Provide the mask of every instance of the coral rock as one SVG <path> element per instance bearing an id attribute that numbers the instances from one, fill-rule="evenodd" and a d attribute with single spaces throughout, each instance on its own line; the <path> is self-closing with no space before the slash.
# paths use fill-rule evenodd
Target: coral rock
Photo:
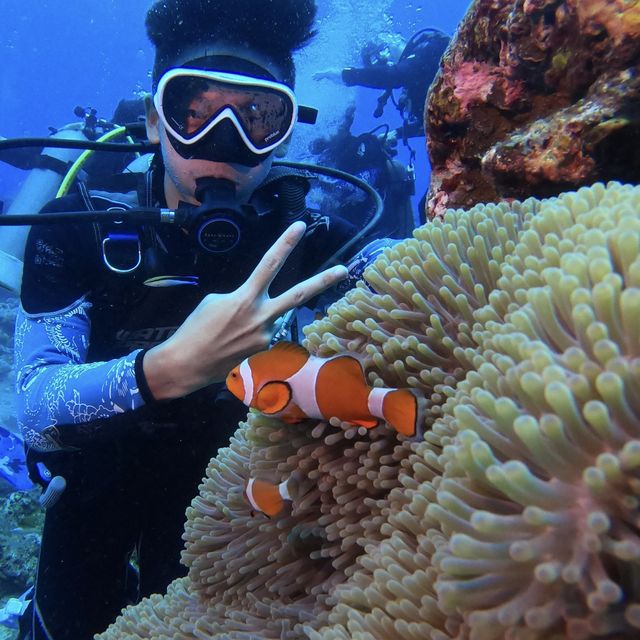
<path id="1" fill-rule="evenodd" d="M 425 126 L 432 169 L 427 205 L 427 217 L 441 214 L 448 207 L 469 207 L 477 203 L 530 196 L 546 197 L 599 180 L 619 180 L 637 182 L 640 178 L 640 120 L 637 105 L 640 100 L 640 2 L 621 0 L 475 0 L 468 11 L 442 60 L 442 67 L 429 93 L 425 110 Z"/>
<path id="2" fill-rule="evenodd" d="M 44 518 L 41 507 L 38 502 L 39 489 L 34 489 L 30 491 L 15 491 L 0 499 L 0 596 L 10 595 L 16 596 L 23 592 L 34 581 L 40 546 L 41 534 Z"/>

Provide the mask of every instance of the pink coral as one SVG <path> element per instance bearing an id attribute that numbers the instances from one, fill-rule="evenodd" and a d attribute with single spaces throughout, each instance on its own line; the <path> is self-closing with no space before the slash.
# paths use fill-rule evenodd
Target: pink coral
<path id="1" fill-rule="evenodd" d="M 453 79 L 453 94 L 460 102 L 460 107 L 463 114 L 472 106 L 477 106 L 484 103 L 490 103 L 501 109 L 509 109 L 515 106 L 523 93 L 523 83 L 509 79 L 504 69 L 482 62 L 464 62 L 458 67 Z"/>
<path id="2" fill-rule="evenodd" d="M 494 86 L 496 79 L 495 68 L 485 63 L 477 62 L 463 62 L 455 73 L 453 83 L 455 96 L 460 101 L 460 105 L 463 112 L 467 111 L 470 105 L 486 102 Z"/>

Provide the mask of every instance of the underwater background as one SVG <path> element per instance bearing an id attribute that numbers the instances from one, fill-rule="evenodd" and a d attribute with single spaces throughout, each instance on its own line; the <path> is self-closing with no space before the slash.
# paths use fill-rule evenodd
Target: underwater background
<path id="1" fill-rule="evenodd" d="M 110 117 L 121 98 L 131 99 L 149 90 L 153 54 L 144 29 L 144 17 L 149 0 L 68 1 L 63 3 L 47 0 L 26 6 L 18 0 L 3 0 L 0 35 L 0 137 L 48 136 L 48 127 L 59 127 L 77 120 L 72 111 L 77 106 L 97 108 L 99 117 Z M 291 159 L 304 159 L 308 154 L 308 141 L 335 130 L 349 104 L 357 104 L 353 133 L 362 133 L 382 123 L 397 127 L 401 121 L 392 104 L 388 105 L 382 118 L 374 119 L 372 114 L 381 91 L 311 80 L 313 72 L 332 67 L 359 66 L 360 49 L 375 34 L 401 35 L 406 41 L 419 28 L 434 27 L 451 35 L 469 4 L 469 0 L 452 0 L 448 2 L 393 0 L 318 0 L 318 34 L 310 46 L 298 54 L 296 94 L 302 104 L 309 104 L 319 109 L 319 121 L 314 127 L 298 126 L 290 155 Z M 10 202 L 20 185 L 24 173 L 0 162 L 0 201 Z M 412 142 L 417 154 L 417 176 L 416 203 L 426 189 L 428 172 L 425 148 L 420 139 Z"/>
<path id="2" fill-rule="evenodd" d="M 298 96 L 321 110 L 317 127 L 298 127 L 290 158 L 310 161 L 312 139 L 337 131 L 349 106 L 355 106 L 354 134 L 399 122 L 391 104 L 379 121 L 372 116 L 380 92 L 311 80 L 314 71 L 359 64 L 361 47 L 375 34 L 406 39 L 419 28 L 434 27 L 455 35 L 430 92 L 426 115 L 430 168 L 422 140 L 415 138 L 417 184 L 413 207 L 428 186 L 428 223 L 379 257 L 356 286 L 305 329 L 304 347 L 321 358 L 350 351 L 361 357 L 371 386 L 414 389 L 425 402 L 425 416 L 417 436 L 400 436 L 383 423 L 367 431 L 345 423 L 288 424 L 256 413 L 240 424 L 229 446 L 212 459 L 186 517 L 183 560 L 190 574 L 173 582 L 167 591 L 128 609 L 99 639 L 196 638 L 350 640 L 637 638 L 640 625 L 640 202 L 640 0 L 475 0 L 471 3 L 320 2 L 319 37 L 298 58 Z M 17 2 L 5 2 L 2 35 L 0 129 L 1 136 L 44 135 L 49 127 L 71 122 L 76 105 L 93 107 L 108 117 L 119 100 L 146 90 L 151 56 L 141 23 L 148 2 L 63 5 L 42 1 L 29 16 Z M 37 552 L 40 514 L 33 495 L 6 484 L 0 507 L 0 605 L 28 584 Z M 285 511 L 271 520 L 254 516 L 242 496 L 243 483 L 256 471 L 281 479 L 294 473 L 306 479 Z M 0 299 L 0 412 L 6 453 L 12 451 L 11 335 L 15 298 Z M 23 174 L 0 164 L 0 198 L 11 203 Z M 399 144 L 399 160 L 407 162 L 406 150 Z"/>
<path id="3" fill-rule="evenodd" d="M 7 138 L 45 137 L 54 129 L 79 120 L 74 114 L 75 107 L 96 108 L 98 117 L 110 118 L 120 100 L 138 97 L 149 90 L 153 53 L 144 28 L 144 18 L 150 0 L 65 1 L 43 0 L 28 5 L 20 0 L 2 0 L 2 19 L 0 23 L 0 136 Z M 312 139 L 334 133 L 351 105 L 355 106 L 355 119 L 351 131 L 356 136 L 382 124 L 398 127 L 402 118 L 390 102 L 379 120 L 372 116 L 381 91 L 312 80 L 315 71 L 361 65 L 360 50 L 375 33 L 394 42 L 407 41 L 416 30 L 431 26 L 451 35 L 469 4 L 468 0 L 452 0 L 448 2 L 393 0 L 318 0 L 317 36 L 307 48 L 297 55 L 297 95 L 301 103 L 320 109 L 316 126 L 299 125 L 288 158 L 313 162 L 308 146 Z M 40 489 L 23 492 L 30 485 L 21 468 L 19 477 L 12 475 L 13 484 L 0 472 L 0 608 L 9 597 L 21 594 L 31 581 L 34 572 L 42 516 L 36 501 Z M 11 438 L 18 431 L 13 412 L 12 338 L 16 299 L 0 287 L 0 460 L 8 453 L 4 463 L 8 473 L 22 464 L 20 442 Z M 0 161 L 0 201 L 6 211 L 29 173 Z M 411 139 L 411 146 L 416 152 L 416 195 L 411 199 L 414 210 L 428 185 L 429 168 L 423 138 Z M 400 143 L 397 160 L 406 164 L 409 159 L 408 150 Z M 13 637 L 14 631 L 0 625 L 0 639 Z"/>

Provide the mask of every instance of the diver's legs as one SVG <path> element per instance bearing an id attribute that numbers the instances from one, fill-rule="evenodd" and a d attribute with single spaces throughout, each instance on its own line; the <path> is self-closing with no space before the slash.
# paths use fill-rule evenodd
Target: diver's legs
<path id="1" fill-rule="evenodd" d="M 169 583 L 187 573 L 186 567 L 180 563 L 180 554 L 185 545 L 182 536 L 186 519 L 186 509 L 198 493 L 198 486 L 204 476 L 209 459 L 216 454 L 217 448 L 212 440 L 212 430 L 220 428 L 218 424 L 204 429 L 196 428 L 182 441 L 168 442 L 165 450 L 161 452 L 158 447 L 150 457 L 155 463 L 153 467 L 145 470 L 146 490 L 139 491 L 144 500 L 140 505 L 143 521 L 138 550 L 140 573 L 140 597 L 146 597 L 153 593 L 165 593 Z"/>
<path id="2" fill-rule="evenodd" d="M 165 593 L 167 585 L 176 578 L 186 575 L 188 569 L 180 563 L 180 554 L 185 545 L 182 536 L 186 519 L 185 511 L 192 501 L 198 494 L 198 487 L 204 476 L 210 459 L 216 455 L 219 448 L 227 446 L 240 421 L 246 420 L 247 408 L 225 390 L 217 394 L 216 411 L 198 419 L 194 416 L 193 424 L 187 426 L 163 443 L 154 443 L 155 450 L 148 459 L 154 463 L 145 469 L 144 477 L 148 487 L 138 493 L 146 498 L 140 506 L 144 518 L 139 549 L 140 575 L 140 596 L 145 597 L 153 593 Z"/>
<path id="3" fill-rule="evenodd" d="M 68 492 L 46 514 L 36 583 L 34 640 L 91 640 L 94 634 L 103 631 L 115 619 L 127 602 L 126 597 L 127 564 L 135 535 L 135 515 L 124 508 L 127 499 L 115 488 L 110 492 L 102 493 L 83 503 Z"/>

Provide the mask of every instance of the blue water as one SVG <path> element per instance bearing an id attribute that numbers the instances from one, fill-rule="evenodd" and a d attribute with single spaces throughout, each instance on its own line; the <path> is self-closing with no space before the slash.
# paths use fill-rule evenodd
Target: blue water
<path id="1" fill-rule="evenodd" d="M 48 127 L 58 127 L 76 120 L 72 110 L 78 105 L 96 107 L 100 116 L 109 117 L 120 99 L 133 97 L 149 89 L 153 55 L 144 30 L 144 16 L 151 0 L 110 0 L 76 1 L 40 0 L 30 3 L 19 0 L 2 0 L 0 30 L 0 135 L 7 137 L 48 136 Z M 308 141 L 335 129 L 350 102 L 356 103 L 356 120 L 351 132 L 360 134 L 385 121 L 392 127 L 400 125 L 400 119 L 389 104 L 382 119 L 376 120 L 371 116 L 380 92 L 372 89 L 352 88 L 311 80 L 312 73 L 321 69 L 359 64 L 359 49 L 373 33 L 396 33 L 407 39 L 421 27 L 436 27 L 452 35 L 470 0 L 450 0 L 446 3 L 429 0 L 319 0 L 319 36 L 298 58 L 298 95 L 302 103 L 312 104 L 321 110 L 316 127 L 299 127 L 290 154 L 294 159 L 306 159 Z M 0 162 L 0 199 L 10 203 L 24 178 L 24 173 Z M 423 140 L 417 139 L 411 142 L 417 153 L 417 200 L 427 187 L 428 165 Z M 399 159 L 404 162 L 409 159 L 405 149 L 401 149 Z"/>

